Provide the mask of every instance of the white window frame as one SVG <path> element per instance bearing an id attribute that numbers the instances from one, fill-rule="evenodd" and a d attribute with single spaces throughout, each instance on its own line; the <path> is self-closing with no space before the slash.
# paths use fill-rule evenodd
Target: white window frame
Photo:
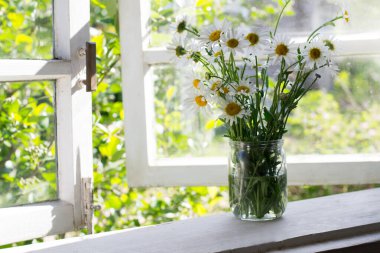
<path id="1" fill-rule="evenodd" d="M 92 108 L 91 93 L 87 93 L 77 80 L 85 78 L 85 57 L 80 57 L 77 50 L 85 46 L 85 42 L 89 40 L 90 0 L 52 0 L 53 11 L 54 51 L 54 60 L 25 60 L 5 59 L 0 60 L 0 81 L 17 81 L 50 80 L 55 81 L 55 98 L 57 158 L 57 177 L 58 193 L 57 200 L 7 208 L 0 208 L 0 245 L 25 240 L 72 231 L 80 228 L 83 224 L 81 198 L 81 178 L 87 177 L 92 178 L 93 163 L 92 158 Z"/>
<path id="2" fill-rule="evenodd" d="M 119 2 L 120 32 L 120 39 L 122 59 L 122 78 L 125 121 L 126 164 L 128 171 L 128 183 L 131 187 L 207 185 L 205 186 L 227 185 L 227 158 L 188 158 L 156 159 L 156 144 L 154 130 L 153 82 L 151 76 L 151 66 L 164 63 L 170 63 L 172 53 L 165 49 L 159 48 L 148 48 L 149 32 L 148 25 L 150 7 L 148 1 L 125 0 Z M 356 154 L 354 155 L 305 155 L 289 156 L 288 161 L 288 184 L 293 185 L 358 184 L 380 183 L 380 154 Z M 380 55 L 378 47 L 380 40 L 380 34 L 357 34 L 359 35 L 343 36 L 339 37 L 342 56 L 369 56 Z M 366 47 L 362 47 L 364 40 Z"/>

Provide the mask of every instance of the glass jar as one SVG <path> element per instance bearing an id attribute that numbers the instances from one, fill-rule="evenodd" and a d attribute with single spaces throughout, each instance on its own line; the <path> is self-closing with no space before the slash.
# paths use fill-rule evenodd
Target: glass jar
<path id="1" fill-rule="evenodd" d="M 234 215 L 241 220 L 248 220 L 257 221 L 272 220 L 281 217 L 285 210 L 287 203 L 287 182 L 286 157 L 283 148 L 283 140 L 274 140 L 276 141 L 253 142 L 230 141 L 230 150 L 228 167 L 229 167 L 229 200 L 231 209 Z"/>

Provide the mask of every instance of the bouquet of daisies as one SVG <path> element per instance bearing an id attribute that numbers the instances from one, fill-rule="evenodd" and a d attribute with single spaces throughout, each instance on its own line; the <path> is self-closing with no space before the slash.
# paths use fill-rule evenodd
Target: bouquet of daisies
<path id="1" fill-rule="evenodd" d="M 304 43 L 296 44 L 288 38 L 278 34 L 278 27 L 284 10 L 291 0 L 287 0 L 284 5 L 277 19 L 274 29 L 263 27 L 236 28 L 226 21 L 221 22 L 216 21 L 210 26 L 200 29 L 192 25 L 186 17 L 178 17 L 175 24 L 176 33 L 169 48 L 175 52 L 175 58 L 180 62 L 185 63 L 192 62 L 195 66 L 195 77 L 190 85 L 186 101 L 190 107 L 207 113 L 214 109 L 220 110 L 219 119 L 224 122 L 227 128 L 227 137 L 234 141 L 265 141 L 281 139 L 286 130 L 286 125 L 290 112 L 296 108 L 299 101 L 313 86 L 321 76 L 332 75 L 338 70 L 332 59 L 336 49 L 335 40 L 321 36 L 320 32 L 324 27 L 332 25 L 338 20 L 342 19 L 348 22 L 349 18 L 347 11 L 323 24 L 311 33 Z"/>

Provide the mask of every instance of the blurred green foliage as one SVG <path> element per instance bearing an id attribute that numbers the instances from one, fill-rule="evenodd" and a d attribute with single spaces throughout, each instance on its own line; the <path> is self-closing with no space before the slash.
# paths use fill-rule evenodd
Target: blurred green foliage
<path id="1" fill-rule="evenodd" d="M 102 232 L 130 227 L 154 224 L 228 210 L 228 195 L 225 187 L 174 187 L 168 188 L 130 189 L 126 181 L 125 155 L 120 64 L 120 48 L 116 0 L 91 0 L 91 40 L 97 43 L 97 65 L 99 76 L 98 90 L 93 93 L 93 125 L 95 201 L 102 205 L 102 209 L 95 212 L 95 232 Z M 288 153 L 318 153 L 341 152 L 345 153 L 368 152 L 379 152 L 380 133 L 379 103 L 375 98 L 380 96 L 379 64 L 377 60 L 349 60 L 351 64 L 341 63 L 342 71 L 336 79 L 333 87 L 315 90 L 306 96 L 289 121 L 289 133 L 286 146 Z M 23 191 L 22 178 L 35 178 L 40 186 L 47 182 L 47 186 L 41 189 L 46 199 L 54 198 L 56 186 L 54 158 L 53 95 L 51 82 L 33 82 L 21 88 L 21 84 L 0 84 L 0 113 L 1 141 L 6 134 L 10 145 L 0 141 L 0 203 L 13 204 L 8 198 Z M 209 155 L 218 154 L 223 141 L 223 128 L 218 125 L 214 126 L 208 119 L 199 120 L 194 126 L 183 126 L 178 73 L 172 66 L 159 66 L 154 69 L 155 81 L 155 107 L 157 127 L 157 143 L 158 155 L 168 157 L 202 153 L 207 146 Z M 9 17 L 1 23 L 3 32 L 0 36 L 0 57 L 16 57 L 51 58 L 51 36 L 46 29 L 34 28 L 34 21 L 29 16 L 39 19 L 51 18 L 51 1 L 0 1 L 0 9 L 7 13 L 26 13 L 19 22 Z M 151 0 L 153 12 L 151 18 L 152 39 L 151 46 L 162 46 L 170 39 L 169 26 L 177 12 L 196 11 L 198 24 L 210 22 L 216 17 L 223 18 L 228 1 L 198 0 L 195 6 L 180 7 L 171 0 Z M 233 23 L 272 22 L 274 13 L 278 13 L 278 1 L 240 1 L 234 1 L 239 12 L 227 13 Z M 305 186 L 289 188 L 290 200 L 300 199 L 366 188 L 372 186 Z M 18 33 L 30 37 L 24 49 L 12 46 Z M 5 164 L 10 153 L 14 166 L 10 170 Z M 39 10 L 46 10 L 43 14 L 31 15 L 33 7 Z M 292 7 L 285 15 L 295 15 Z M 34 155 L 34 149 L 38 149 L 39 155 Z M 26 202 L 33 202 L 41 199 L 35 198 Z M 190 1 L 177 1 L 185 4 Z"/>
<path id="2" fill-rule="evenodd" d="M 47 59 L 53 58 L 53 32 L 52 1 L 50 0 L 37 1 L 23 0 L 0 0 L 0 11 L 2 18 L 0 22 L 0 58 L 24 58 Z"/>
<path id="3" fill-rule="evenodd" d="M 54 82 L 45 81 L 43 82 L 26 82 L 0 83 L 0 103 L 1 107 L 0 116 L 0 206 L 3 207 L 47 200 L 55 199 L 57 190 L 56 181 L 55 144 L 54 121 Z"/>

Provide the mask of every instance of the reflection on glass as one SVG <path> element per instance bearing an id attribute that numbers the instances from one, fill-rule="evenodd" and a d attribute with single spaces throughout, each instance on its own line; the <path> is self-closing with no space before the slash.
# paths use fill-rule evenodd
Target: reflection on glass
<path id="1" fill-rule="evenodd" d="M 52 10 L 52 1 L 48 0 L 40 1 L 9 0 L 5 1 L 0 1 L 0 12 L 3 20 L 0 23 L 0 58 L 24 58 L 47 59 L 53 58 L 52 51 L 53 47 Z"/>
<path id="2" fill-rule="evenodd" d="M 288 154 L 327 154 L 380 153 L 380 99 L 380 61 L 373 58 L 355 58 L 353 59 L 341 59 L 339 64 L 340 72 L 337 77 L 321 79 L 312 91 L 305 96 L 289 119 L 288 124 L 289 131 L 286 135 L 284 146 Z M 154 67 L 155 85 L 155 98 L 157 153 L 157 157 L 206 156 L 227 156 L 226 140 L 223 136 L 224 132 L 223 127 L 216 123 L 217 113 L 209 117 L 199 116 L 192 118 L 183 109 L 183 99 L 185 90 L 181 89 L 184 83 L 192 80 L 191 74 L 185 74 L 183 69 L 176 71 L 172 66 L 166 66 Z"/>
<path id="3" fill-rule="evenodd" d="M 246 26 L 259 25 L 273 25 L 279 12 L 280 7 L 277 0 L 218 0 L 208 1 L 158 0 L 151 0 L 151 14 L 150 23 L 151 31 L 150 46 L 166 46 L 171 40 L 171 35 L 174 31 L 171 25 L 175 21 L 175 17 L 179 15 L 187 15 L 192 17 L 192 22 L 198 25 L 205 25 L 213 23 L 214 19 L 227 19 L 232 22 L 235 26 L 240 25 Z M 340 22 L 336 27 L 327 27 L 325 31 L 331 32 L 335 34 L 350 33 L 367 33 L 378 32 L 380 28 L 380 8 L 377 0 L 369 0 L 365 1 L 355 0 L 347 0 L 343 1 L 333 0 L 303 0 L 301 1 L 293 1 L 290 7 L 285 11 L 284 16 L 281 22 L 279 32 L 290 33 L 296 36 L 315 29 L 319 25 L 327 21 L 332 17 L 336 15 L 341 15 L 343 10 L 342 1 L 349 11 L 351 23 Z"/>
<path id="4" fill-rule="evenodd" d="M 4 207 L 56 199 L 57 194 L 56 177 L 55 142 L 54 95 L 54 82 L 46 81 L 33 81 L 35 82 L 0 83 L 0 207 Z"/>

